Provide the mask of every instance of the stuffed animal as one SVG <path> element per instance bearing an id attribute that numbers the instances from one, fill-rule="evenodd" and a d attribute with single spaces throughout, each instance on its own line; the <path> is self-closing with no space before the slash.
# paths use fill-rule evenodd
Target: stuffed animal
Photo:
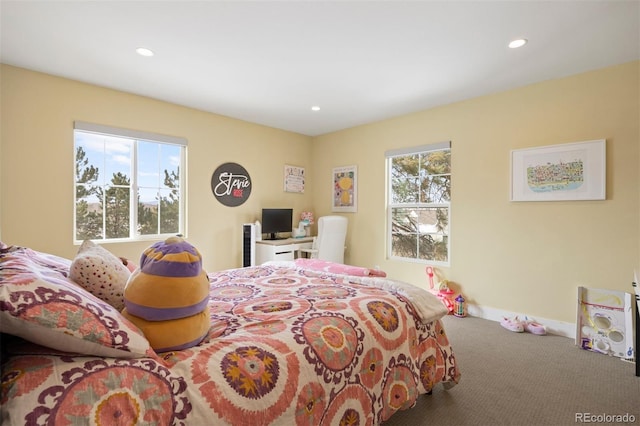
<path id="1" fill-rule="evenodd" d="M 140 264 L 128 280 L 124 293 L 125 308 L 121 313 L 141 329 L 153 349 L 157 352 L 164 352 L 184 349 L 197 345 L 207 335 L 210 325 L 208 306 L 209 296 L 209 284 L 206 272 L 202 268 L 202 257 L 196 248 L 180 237 L 171 237 L 163 242 L 159 242 L 146 249 L 141 256 Z"/>

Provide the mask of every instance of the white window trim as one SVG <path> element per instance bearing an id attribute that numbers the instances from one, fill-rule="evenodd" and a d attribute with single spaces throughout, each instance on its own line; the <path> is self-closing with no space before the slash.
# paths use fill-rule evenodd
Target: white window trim
<path id="1" fill-rule="evenodd" d="M 112 136 L 120 136 L 128 138 L 153 142 L 158 142 L 183 146 L 187 146 L 187 140 L 184 138 L 148 132 L 121 128 L 110 126 L 91 123 L 80 121 L 74 121 L 74 130 L 78 130 Z"/>

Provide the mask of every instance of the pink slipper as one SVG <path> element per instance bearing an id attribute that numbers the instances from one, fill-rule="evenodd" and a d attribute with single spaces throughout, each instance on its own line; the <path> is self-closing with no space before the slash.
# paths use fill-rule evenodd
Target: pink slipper
<path id="1" fill-rule="evenodd" d="M 520 321 L 517 316 L 516 317 L 511 319 L 509 318 L 503 317 L 503 318 L 500 323 L 501 326 L 510 331 L 517 332 L 524 332 L 524 325 L 523 321 Z"/>
<path id="2" fill-rule="evenodd" d="M 545 335 L 546 333 L 546 327 L 543 325 L 531 320 L 528 320 L 528 318 L 526 318 L 524 323 L 524 327 L 526 331 L 536 335 Z"/>

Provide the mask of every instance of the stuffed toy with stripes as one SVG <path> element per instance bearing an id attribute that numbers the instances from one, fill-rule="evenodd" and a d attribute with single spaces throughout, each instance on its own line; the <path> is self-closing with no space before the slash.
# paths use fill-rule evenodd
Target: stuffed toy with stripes
<path id="1" fill-rule="evenodd" d="M 164 241 L 156 243 L 145 250 L 141 256 L 139 267 L 131 274 L 124 291 L 124 307 L 122 314 L 141 329 L 153 349 L 158 353 L 184 349 L 197 345 L 207 336 L 210 325 L 208 306 L 209 296 L 209 284 L 206 272 L 202 269 L 202 257 L 195 247 L 180 237 L 171 237 Z"/>

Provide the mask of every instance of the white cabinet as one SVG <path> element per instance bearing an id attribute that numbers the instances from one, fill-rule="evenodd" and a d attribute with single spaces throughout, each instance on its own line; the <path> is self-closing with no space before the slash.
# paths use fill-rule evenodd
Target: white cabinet
<path id="1" fill-rule="evenodd" d="M 291 261 L 298 257 L 299 257 L 299 250 L 312 248 L 313 242 L 313 237 L 305 237 L 303 238 L 292 238 L 280 240 L 266 240 L 256 241 L 255 254 L 256 252 L 256 264 L 259 265 L 268 261 Z"/>

